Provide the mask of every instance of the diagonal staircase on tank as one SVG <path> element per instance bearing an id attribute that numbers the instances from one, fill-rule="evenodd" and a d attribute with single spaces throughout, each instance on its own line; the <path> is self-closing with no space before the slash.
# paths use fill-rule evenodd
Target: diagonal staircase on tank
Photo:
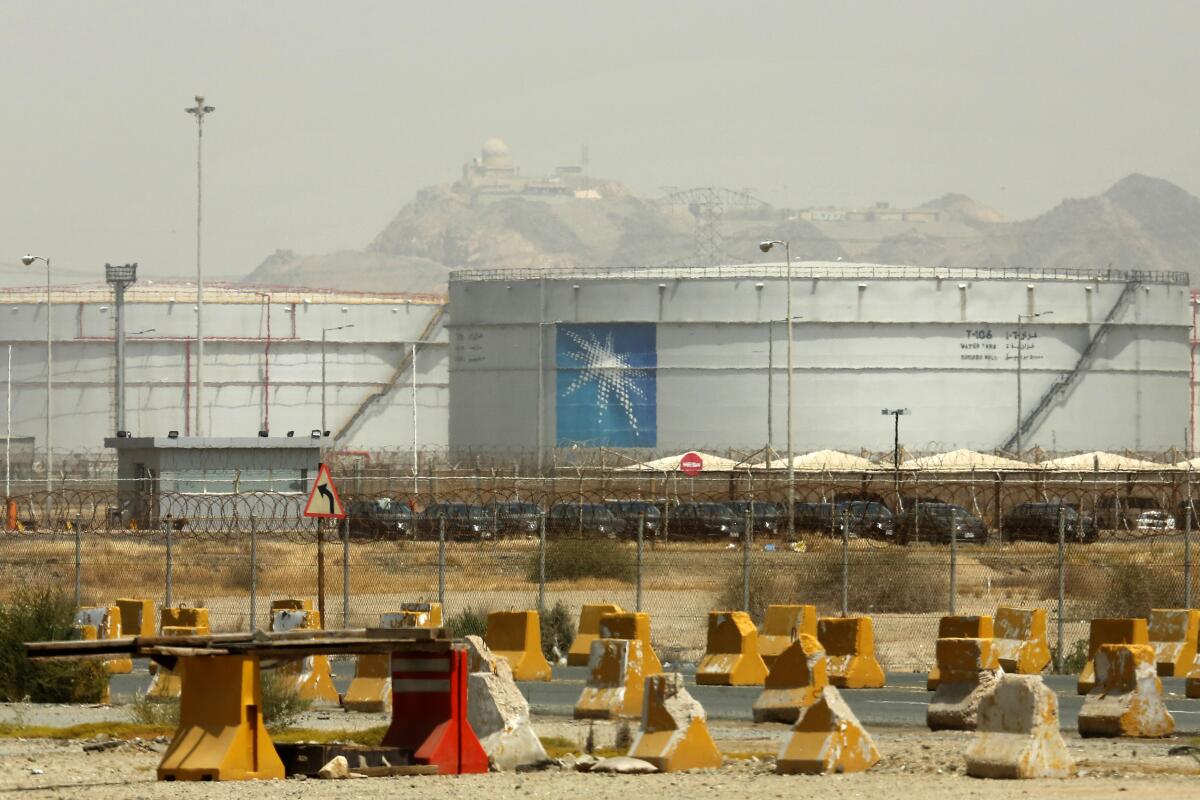
<path id="1" fill-rule="evenodd" d="M 1125 284 L 1115 303 L 1086 346 L 1071 371 L 1059 377 L 1041 397 L 1036 405 L 1021 419 L 1019 432 L 1024 436 L 1032 430 L 1037 422 L 1058 396 L 1066 392 L 1091 365 L 1098 347 L 1113 327 L 1117 318 L 1132 298 L 1139 281 L 1129 280 Z M 1002 449 L 1009 452 L 1015 447 L 1019 431 L 1014 431 L 1002 445 Z"/>
<path id="2" fill-rule="evenodd" d="M 401 378 L 411 369 L 413 353 L 411 348 L 406 348 L 402 360 L 388 380 L 382 387 L 365 398 L 336 433 L 333 439 L 336 443 L 353 428 L 373 404 L 393 391 L 399 383 Z M 446 303 L 438 306 L 418 337 L 419 343 L 426 343 L 430 342 L 443 318 L 447 308 Z"/>

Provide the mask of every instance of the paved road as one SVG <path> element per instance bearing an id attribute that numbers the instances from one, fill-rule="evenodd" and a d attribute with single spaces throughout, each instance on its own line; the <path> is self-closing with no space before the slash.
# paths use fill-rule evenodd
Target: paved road
<path id="1" fill-rule="evenodd" d="M 890 673 L 886 688 L 874 690 L 843 690 L 844 697 L 860 720 L 867 725 L 924 728 L 926 708 L 931 694 L 925 690 L 925 674 Z M 547 683 L 519 683 L 534 713 L 569 717 L 586 681 L 587 669 L 582 667 L 554 667 L 554 681 Z M 761 690 L 757 687 L 720 687 L 695 685 L 693 670 L 684 670 L 692 694 L 703 706 L 711 719 L 752 721 L 752 705 Z M 1184 698 L 1184 679 L 1169 678 L 1163 680 L 1167 706 L 1175 718 L 1178 732 L 1200 734 L 1200 701 Z M 1047 675 L 1044 681 L 1058 694 L 1061 724 L 1064 730 L 1075 730 L 1083 698 L 1075 693 L 1076 680 L 1073 676 Z M 137 692 L 144 692 L 149 682 L 145 662 L 137 661 L 133 674 L 112 676 L 111 688 L 114 698 L 131 697 Z M 344 693 L 352 677 L 353 665 L 346 661 L 334 662 L 334 681 L 338 691 Z"/>

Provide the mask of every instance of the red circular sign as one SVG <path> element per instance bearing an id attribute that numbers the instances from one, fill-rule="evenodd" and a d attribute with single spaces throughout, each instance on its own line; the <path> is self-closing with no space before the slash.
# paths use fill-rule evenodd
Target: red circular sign
<path id="1" fill-rule="evenodd" d="M 680 466 L 680 471 L 689 476 L 697 476 L 702 470 L 703 466 L 703 462 L 699 454 L 692 452 L 688 452 L 681 457 Z"/>

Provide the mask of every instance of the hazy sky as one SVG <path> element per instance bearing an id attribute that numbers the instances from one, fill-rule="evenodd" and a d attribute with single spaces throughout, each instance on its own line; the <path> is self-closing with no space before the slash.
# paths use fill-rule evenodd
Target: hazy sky
<path id="1" fill-rule="evenodd" d="M 27 250 L 53 258 L 56 278 L 74 283 L 100 277 L 104 261 L 140 261 L 143 276 L 194 275 L 196 124 L 183 110 L 199 92 L 217 109 L 205 122 L 205 274 L 242 276 L 278 247 L 311 254 L 365 246 L 421 186 L 453 180 L 486 137 L 502 136 L 527 175 L 576 161 L 583 141 L 590 147 L 592 173 L 621 179 L 649 194 L 666 185 L 746 187 L 777 205 L 918 203 L 949 191 L 962 191 L 1016 218 L 1036 214 L 1064 197 L 1095 194 L 1132 170 L 1164 177 L 1200 194 L 1195 78 L 1200 72 L 1200 2 L 612 2 L 64 2 L 5 0 L 0 6 L 0 71 L 4 107 L 0 155 L 0 281 L 37 284 L 42 272 L 21 273 L 18 257 Z"/>

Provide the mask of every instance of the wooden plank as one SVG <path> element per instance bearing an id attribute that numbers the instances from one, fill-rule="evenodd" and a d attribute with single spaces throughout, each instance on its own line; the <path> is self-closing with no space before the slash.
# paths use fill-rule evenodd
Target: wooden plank
<path id="1" fill-rule="evenodd" d="M 125 654 L 131 655 L 176 657 L 183 656 L 225 655 L 232 653 L 252 654 L 267 657 L 298 657 L 317 654 L 340 654 L 383 653 L 405 650 L 444 652 L 453 646 L 453 641 L 444 637 L 444 629 L 406 628 L 398 629 L 296 630 L 278 633 L 263 632 L 171 637 L 158 636 L 92 640 L 81 640 L 26 643 L 27 657 L 43 659 L 85 658 Z"/>
<path id="2" fill-rule="evenodd" d="M 197 656 L 209 656 L 230 655 L 232 651 L 228 649 L 214 648 L 163 647 L 155 647 L 153 648 L 144 648 L 137 651 L 138 655 L 154 657 L 155 656 L 165 656 L 175 658 Z"/>
<path id="3" fill-rule="evenodd" d="M 431 628 L 411 627 L 409 628 L 366 628 L 364 634 L 366 638 L 411 640 L 432 640 L 448 638 L 443 628 Z"/>
<path id="4" fill-rule="evenodd" d="M 369 767 L 350 768 L 350 773 L 371 777 L 415 776 L 420 775 L 439 775 L 439 768 L 435 765 L 395 765 L 393 766 Z"/>
<path id="5" fill-rule="evenodd" d="M 429 642 L 376 639 L 347 639 L 328 641 L 264 642 L 230 643 L 224 647 L 230 652 L 251 655 L 256 655 L 263 658 L 295 658 L 318 654 L 360 654 L 406 652 L 445 652 L 452 648 L 452 642 Z"/>

